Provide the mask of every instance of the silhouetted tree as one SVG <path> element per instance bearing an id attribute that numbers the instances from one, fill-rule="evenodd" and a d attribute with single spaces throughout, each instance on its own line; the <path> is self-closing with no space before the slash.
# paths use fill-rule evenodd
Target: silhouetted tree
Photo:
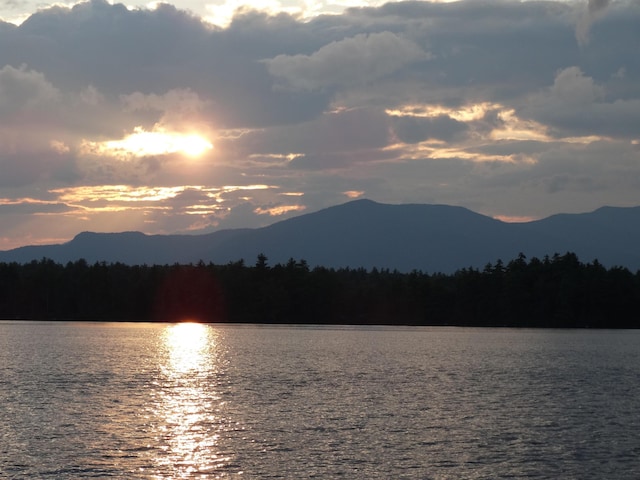
<path id="1" fill-rule="evenodd" d="M 522 253 L 505 265 L 500 259 L 480 270 L 469 266 L 449 275 L 416 271 L 405 273 L 383 269 L 309 267 L 305 260 L 290 259 L 284 264 L 269 265 L 266 255 L 259 255 L 254 266 L 248 268 L 242 260 L 222 265 L 207 264 L 134 266 L 101 262 L 90 265 L 83 260 L 60 265 L 48 259 L 26 263 L 0 263 L 0 318 L 91 320 L 150 320 L 175 321 L 188 318 L 203 321 L 278 323 L 330 323 L 557 327 L 640 328 L 640 321 L 635 310 L 640 301 L 640 272 L 633 273 L 622 267 L 606 268 L 596 260 L 584 265 L 574 253 L 528 259 Z"/>

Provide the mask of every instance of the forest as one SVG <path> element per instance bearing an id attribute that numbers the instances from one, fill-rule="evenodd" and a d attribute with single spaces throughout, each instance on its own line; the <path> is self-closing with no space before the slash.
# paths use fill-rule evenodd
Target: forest
<path id="1" fill-rule="evenodd" d="M 0 319 L 115 321 L 182 321 L 299 324 L 404 325 L 495 326 L 562 328 L 640 328 L 640 271 L 633 273 L 622 267 L 606 268 L 596 260 L 583 264 L 573 252 L 549 257 L 528 259 L 522 254 L 507 263 L 500 260 L 487 264 L 483 269 L 465 268 L 451 274 L 416 272 L 405 273 L 384 269 L 310 267 L 306 261 L 290 259 L 286 264 L 269 265 L 268 257 L 261 254 L 251 266 L 241 260 L 223 265 L 201 263 L 185 265 L 131 265 L 101 262 L 93 264 L 80 260 L 62 265 L 46 258 L 28 263 L 0 263 Z"/>

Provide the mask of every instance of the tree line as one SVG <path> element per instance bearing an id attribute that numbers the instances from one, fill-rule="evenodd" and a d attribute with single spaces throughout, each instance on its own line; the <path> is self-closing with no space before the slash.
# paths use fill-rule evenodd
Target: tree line
<path id="1" fill-rule="evenodd" d="M 183 321 L 264 323 L 430 325 L 537 327 L 568 328 L 640 328 L 640 271 L 633 273 L 622 267 L 606 268 L 596 260 L 583 264 L 574 253 L 527 259 L 523 254 L 505 264 L 501 259 L 482 268 L 465 268 L 449 274 L 414 271 L 407 273 L 384 269 L 310 267 L 306 261 L 291 259 L 283 264 L 270 265 L 266 256 L 260 254 L 255 263 L 247 266 L 243 260 L 222 265 L 209 263 L 162 265 L 132 265 L 100 262 L 93 264 L 80 260 L 63 265 L 46 258 L 28 263 L 0 263 L 0 319 L 127 321 Z"/>

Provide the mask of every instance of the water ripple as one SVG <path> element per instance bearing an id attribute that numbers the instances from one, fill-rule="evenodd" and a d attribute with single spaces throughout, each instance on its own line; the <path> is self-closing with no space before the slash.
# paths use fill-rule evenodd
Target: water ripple
<path id="1" fill-rule="evenodd" d="M 0 324 L 0 478 L 128 478 L 132 479 L 221 478 L 467 478 L 472 479 L 515 478 L 640 479 L 640 332 L 539 331 L 417 328 L 413 329 L 216 327 L 200 325 L 62 324 Z"/>

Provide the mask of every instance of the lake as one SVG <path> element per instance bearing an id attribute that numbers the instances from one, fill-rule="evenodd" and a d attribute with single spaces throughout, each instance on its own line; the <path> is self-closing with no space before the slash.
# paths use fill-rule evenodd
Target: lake
<path id="1" fill-rule="evenodd" d="M 351 478 L 490 479 L 501 478 L 640 479 L 640 331 L 532 330 L 427 327 L 405 328 L 169 324 L 0 322 L 0 478 L 125 478 L 129 479 L 226 478 Z"/>

